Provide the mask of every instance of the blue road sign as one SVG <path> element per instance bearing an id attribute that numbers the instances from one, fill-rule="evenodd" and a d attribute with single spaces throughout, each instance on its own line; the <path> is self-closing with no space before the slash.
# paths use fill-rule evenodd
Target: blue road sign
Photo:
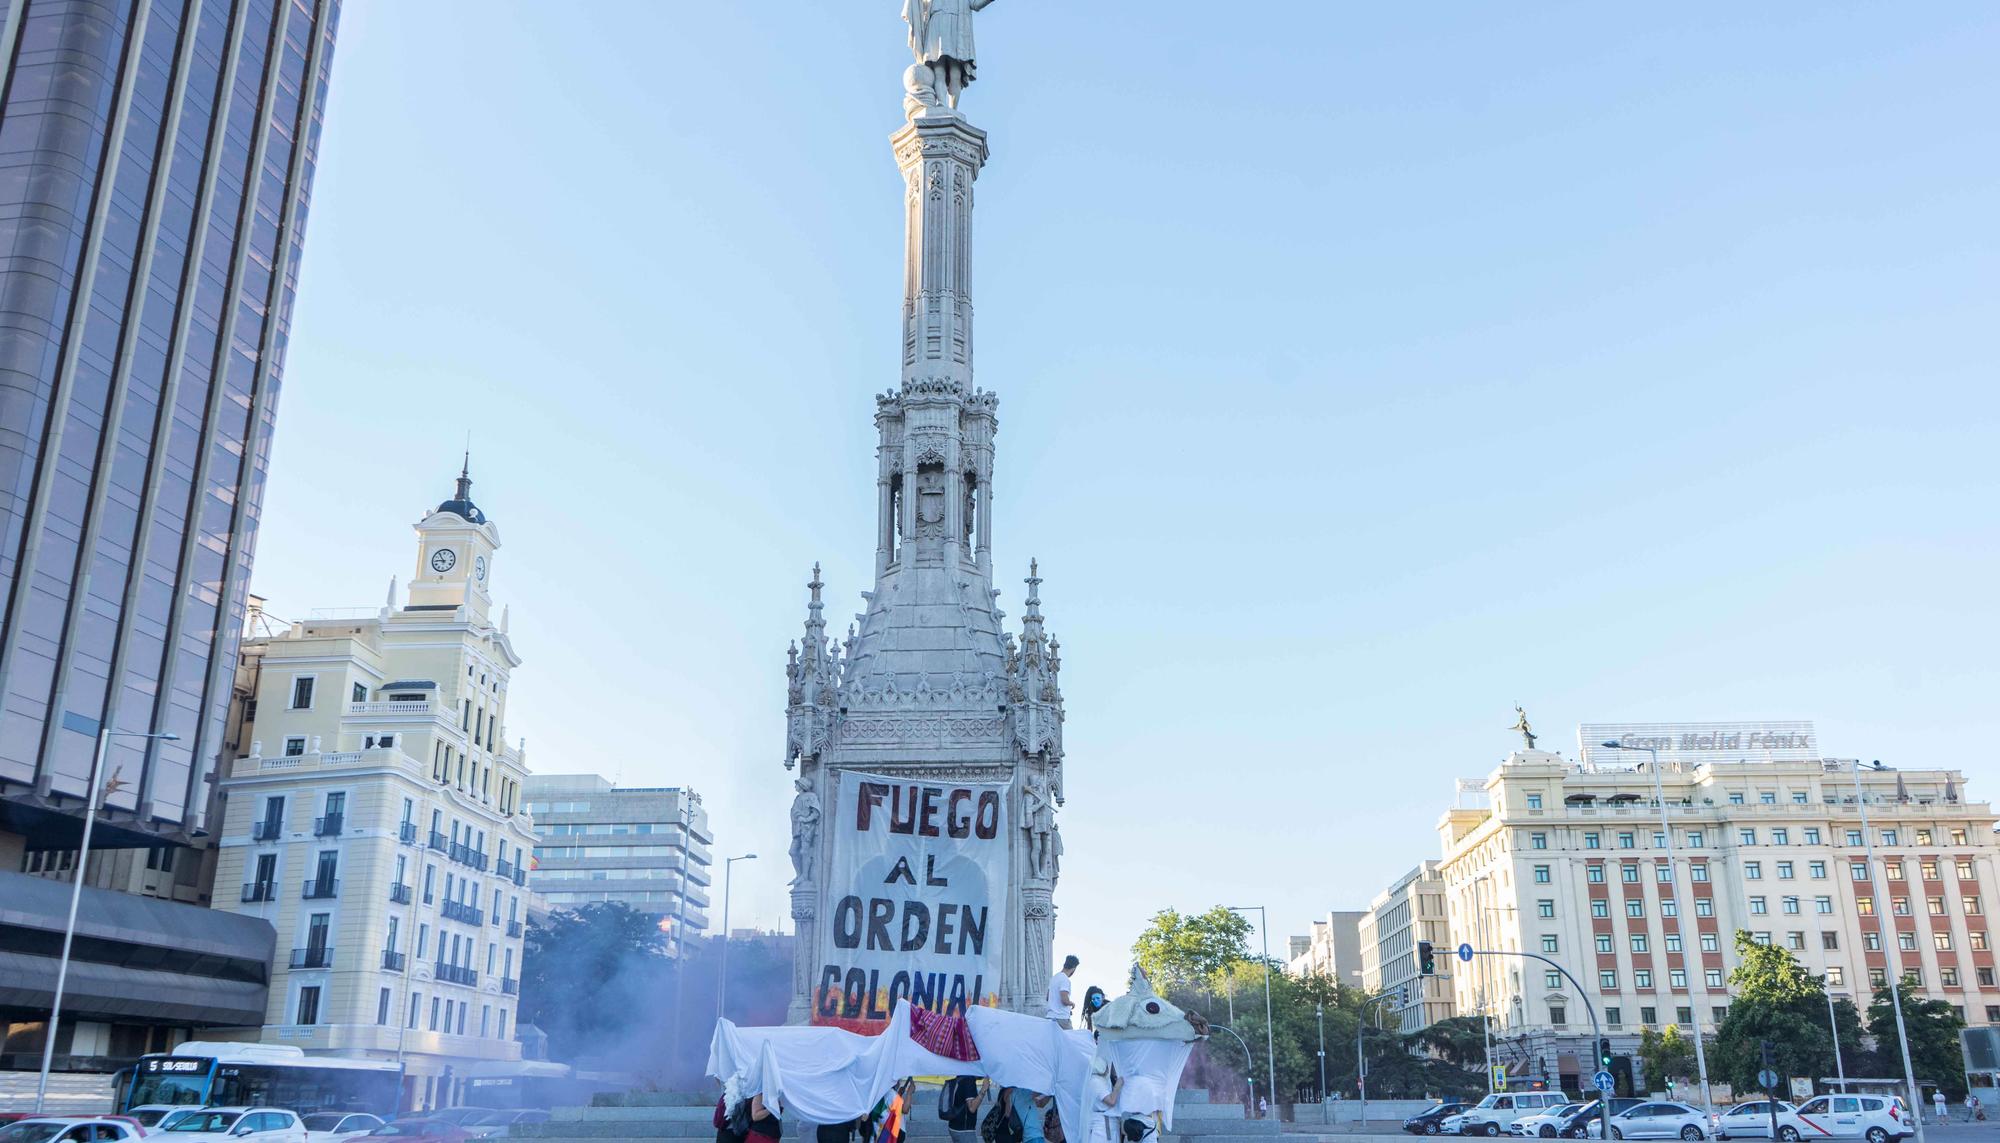
<path id="1" fill-rule="evenodd" d="M 1607 1094 L 1615 1090 L 1615 1081 L 1612 1073 L 1606 1070 L 1599 1070 L 1594 1077 L 1593 1084 L 1596 1089 Z"/>
<path id="2" fill-rule="evenodd" d="M 1473 947 L 1468 943 L 1462 943 L 1457 950 L 1458 959 L 1469 964 L 1473 959 L 1474 955 Z"/>

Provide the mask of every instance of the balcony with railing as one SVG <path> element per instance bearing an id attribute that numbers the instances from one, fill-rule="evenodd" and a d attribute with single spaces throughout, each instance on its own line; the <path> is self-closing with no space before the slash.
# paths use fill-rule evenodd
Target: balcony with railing
<path id="1" fill-rule="evenodd" d="M 477 974 L 475 970 L 438 961 L 435 965 L 435 978 L 440 981 L 470 986 L 477 986 Z"/>
<path id="2" fill-rule="evenodd" d="M 507 978 L 502 978 L 500 984 L 500 989 L 502 994 L 512 996 L 518 994 L 519 985 L 517 979 Z"/>
<path id="3" fill-rule="evenodd" d="M 506 924 L 506 935 L 511 938 L 520 938 L 523 934 L 523 927 L 522 922 L 515 920 L 509 920 Z"/>
<path id="4" fill-rule="evenodd" d="M 444 834 L 432 830 L 429 835 L 428 842 L 428 848 L 440 852 L 449 852 L 450 844 Z"/>
<path id="5" fill-rule="evenodd" d="M 338 813 L 332 813 L 315 819 L 314 830 L 314 837 L 336 837 L 342 835 L 344 824 L 344 814 Z"/>
<path id="6" fill-rule="evenodd" d="M 242 901 L 246 903 L 274 901 L 276 897 L 275 890 L 275 882 L 265 881 L 248 883 L 243 886 Z"/>
<path id="7" fill-rule="evenodd" d="M 303 898 L 309 900 L 332 899 L 338 896 L 340 881 L 336 879 L 315 878 L 304 881 Z"/>
<path id="8" fill-rule="evenodd" d="M 444 919 L 458 921 L 477 926 L 484 922 L 484 912 L 477 907 L 449 900 L 445 900 L 439 909 Z"/>
<path id="9" fill-rule="evenodd" d="M 514 867 L 512 863 L 503 858 L 496 861 L 495 870 L 498 877 L 505 879 L 512 879 L 514 872 Z"/>
<path id="10" fill-rule="evenodd" d="M 418 830 L 415 822 L 405 821 L 400 823 L 398 836 L 401 843 L 406 844 L 415 844 L 417 840 Z"/>
<path id="11" fill-rule="evenodd" d="M 393 904 L 409 905 L 412 900 L 412 886 L 407 884 L 393 884 L 390 890 L 389 897 Z"/>
<path id="12" fill-rule="evenodd" d="M 330 966 L 333 960 L 334 950 L 331 946 L 310 945 L 303 948 L 292 949 L 290 964 L 291 969 L 305 969 L 326 968 Z"/>
<path id="13" fill-rule="evenodd" d="M 406 961 L 406 955 L 397 951 L 384 949 L 382 959 L 382 966 L 383 970 L 400 972 L 405 969 Z"/>
<path id="14" fill-rule="evenodd" d="M 518 887 L 524 886 L 526 877 L 526 871 L 518 866 L 513 871 L 511 875 L 511 879 L 514 885 Z"/>
<path id="15" fill-rule="evenodd" d="M 253 841 L 273 841 L 279 839 L 283 831 L 283 822 L 279 820 L 265 820 L 254 823 L 252 831 Z"/>

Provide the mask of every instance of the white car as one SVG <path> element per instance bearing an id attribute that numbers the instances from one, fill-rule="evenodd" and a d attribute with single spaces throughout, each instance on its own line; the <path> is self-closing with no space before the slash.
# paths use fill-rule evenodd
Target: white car
<path id="1" fill-rule="evenodd" d="M 1864 1138 L 1870 1143 L 1885 1143 L 1915 1135 L 1911 1119 L 1900 1098 L 1882 1096 L 1834 1094 L 1815 1098 L 1799 1106 L 1794 1114 L 1801 1138 L 1808 1140 L 1836 1138 Z"/>
<path id="2" fill-rule="evenodd" d="M 136 1143 L 143 1137 L 143 1130 L 128 1122 L 87 1117 L 40 1117 L 16 1121 L 0 1128 L 0 1143 Z"/>
<path id="3" fill-rule="evenodd" d="M 1612 1139 L 1675 1139 L 1694 1141 L 1705 1139 L 1709 1133 L 1706 1113 L 1688 1105 L 1675 1102 L 1652 1101 L 1640 1104 L 1610 1118 L 1607 1131 Z M 1587 1128 L 1590 1138 L 1601 1138 L 1607 1128 L 1602 1120 L 1593 1119 Z"/>
<path id="4" fill-rule="evenodd" d="M 172 1143 L 231 1143 L 239 1139 L 252 1143 L 309 1143 L 306 1129 L 296 1113 L 280 1109 L 261 1107 L 220 1107 L 205 1109 L 182 1118 L 155 1135 Z"/>
<path id="5" fill-rule="evenodd" d="M 1541 1111 L 1516 1120 L 1508 1126 L 1508 1133 L 1515 1136 L 1553 1138 L 1558 1137 L 1562 1122 L 1588 1105 L 1581 1103 L 1568 1103 L 1561 1106 Z"/>
<path id="6" fill-rule="evenodd" d="M 1562 1092 L 1532 1092 L 1488 1094 L 1477 1104 L 1460 1114 L 1447 1118 L 1440 1126 L 1442 1134 L 1498 1136 L 1507 1132 L 1516 1120 L 1558 1108 L 1569 1102 Z"/>
<path id="7" fill-rule="evenodd" d="M 308 1143 L 343 1143 L 347 1139 L 364 1135 L 383 1125 L 384 1120 L 372 1114 L 353 1112 L 322 1112 L 306 1115 L 303 1120 Z"/>
<path id="8" fill-rule="evenodd" d="M 1717 1116 L 1716 1139 L 1772 1138 L 1772 1101 L 1759 1099 L 1738 1104 Z M 1789 1103 L 1776 1101 L 1777 1139 L 1792 1143 L 1803 1136 L 1796 1116 L 1796 1107 Z"/>
<path id="9" fill-rule="evenodd" d="M 150 1132 L 161 1126 L 170 1117 L 199 1108 L 189 1105 L 152 1104 L 135 1106 L 123 1113 L 136 1119 Z"/>

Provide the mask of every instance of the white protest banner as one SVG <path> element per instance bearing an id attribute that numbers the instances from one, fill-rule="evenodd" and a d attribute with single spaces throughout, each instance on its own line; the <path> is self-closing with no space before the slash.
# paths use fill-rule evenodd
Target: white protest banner
<path id="1" fill-rule="evenodd" d="M 960 1016 L 971 1005 L 998 1006 L 1002 971 L 1010 861 L 1006 783 L 963 783 L 838 771 L 827 827 L 831 843 L 814 987 L 813 1023 L 878 1033 L 890 1018 L 898 999 L 907 998 L 917 1007 Z"/>

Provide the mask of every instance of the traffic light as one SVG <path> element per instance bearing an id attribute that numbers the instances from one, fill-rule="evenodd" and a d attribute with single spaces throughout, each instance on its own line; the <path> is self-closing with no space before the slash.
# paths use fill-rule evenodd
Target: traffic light
<path id="1" fill-rule="evenodd" d="M 1601 1038 L 1598 1042 L 1598 1051 L 1601 1069 L 1608 1070 L 1612 1067 L 1612 1056 L 1611 1043 L 1608 1038 Z"/>
<path id="2" fill-rule="evenodd" d="M 1434 945 L 1428 941 L 1419 941 L 1417 945 L 1417 955 L 1420 975 L 1426 977 L 1434 976 L 1436 972 L 1436 963 Z"/>

